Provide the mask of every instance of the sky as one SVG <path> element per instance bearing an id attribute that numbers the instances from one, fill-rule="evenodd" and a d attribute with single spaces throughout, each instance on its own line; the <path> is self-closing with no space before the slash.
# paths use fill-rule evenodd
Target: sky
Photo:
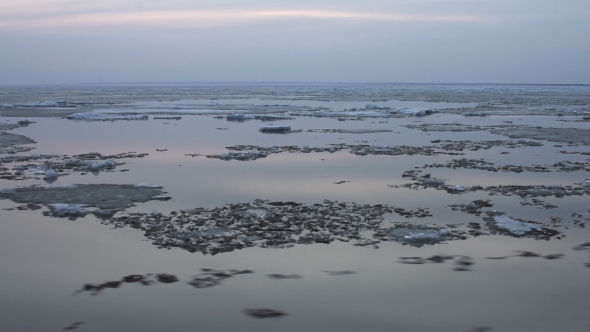
<path id="1" fill-rule="evenodd" d="M 0 85 L 25 84 L 116 83 L 145 82 L 351 82 L 368 83 L 485 83 L 590 84 L 590 0 L 297 0 L 167 0 L 0 0 Z"/>

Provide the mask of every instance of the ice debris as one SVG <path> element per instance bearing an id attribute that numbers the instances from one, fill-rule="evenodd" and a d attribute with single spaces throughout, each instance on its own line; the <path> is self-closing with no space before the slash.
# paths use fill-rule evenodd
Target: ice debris
<path id="1" fill-rule="evenodd" d="M 76 204 L 52 203 L 47 205 L 50 209 L 53 216 L 63 217 L 66 216 L 83 216 L 89 212 L 83 208 L 86 205 Z"/>
<path id="2" fill-rule="evenodd" d="M 23 119 L 16 122 L 20 125 L 28 125 L 34 123 L 35 123 L 35 122 L 28 119 Z"/>
<path id="3" fill-rule="evenodd" d="M 65 118 L 72 120 L 95 121 L 106 121 L 127 120 L 149 120 L 148 116 L 145 114 L 129 115 L 125 115 L 109 114 L 98 112 L 83 112 L 81 113 L 76 113 L 68 116 Z"/>
<path id="4" fill-rule="evenodd" d="M 480 111 L 478 112 L 467 112 L 462 114 L 465 116 L 478 116 L 483 117 L 491 115 L 491 113 L 489 112 Z"/>
<path id="5" fill-rule="evenodd" d="M 112 160 L 100 161 L 96 161 L 88 160 L 81 162 L 81 164 L 86 165 L 90 170 L 94 172 L 99 171 L 105 169 L 112 168 L 116 166 L 116 162 L 115 161 L 111 159 Z"/>
<path id="6" fill-rule="evenodd" d="M 417 247 L 421 247 L 426 244 L 430 245 L 439 243 L 453 239 L 452 229 L 445 227 L 440 228 L 436 226 L 428 226 L 423 224 L 417 225 L 408 225 L 389 229 L 386 235 L 393 239 L 402 243 Z"/>
<path id="7" fill-rule="evenodd" d="M 541 226 L 530 223 L 521 222 L 504 215 L 502 215 L 493 217 L 493 221 L 496 227 L 500 229 L 515 235 L 520 236 L 524 235 L 535 230 L 540 232 L 542 228 Z"/>
<path id="8" fill-rule="evenodd" d="M 146 286 L 148 286 L 160 283 L 165 284 L 169 284 L 174 283 L 179 281 L 178 277 L 174 275 L 162 273 L 162 274 L 131 275 L 129 275 L 124 277 L 119 280 L 106 282 L 99 284 L 84 284 L 82 289 L 74 292 L 74 296 L 84 292 L 89 292 L 91 295 L 96 296 L 102 293 L 106 289 L 115 289 L 126 283 L 137 283 Z"/>
<path id="9" fill-rule="evenodd" d="M 160 187 L 145 187 L 129 185 L 107 184 L 79 184 L 74 186 L 30 187 L 19 187 L 8 190 L 4 190 L 0 191 L 0 199 L 9 199 L 17 203 L 32 203 L 48 205 L 58 203 L 97 207 L 101 209 L 105 209 L 120 210 L 134 205 L 134 202 L 145 202 L 153 199 L 154 196 L 161 195 L 162 191 Z M 56 211 L 61 211 L 62 205 L 56 205 Z"/>
<path id="10" fill-rule="evenodd" d="M 196 288 L 207 288 L 216 286 L 221 284 L 223 280 L 228 279 L 236 275 L 250 274 L 255 273 L 251 270 L 225 270 L 205 269 L 201 269 L 202 273 L 198 275 L 192 277 L 192 280 L 186 283 Z"/>
<path id="11" fill-rule="evenodd" d="M 43 180 L 44 180 L 49 183 L 54 182 L 59 176 L 59 175 L 56 171 L 52 169 L 48 169 L 45 173 Z"/>
<path id="12" fill-rule="evenodd" d="M 262 127 L 258 130 L 261 132 L 275 132 L 282 133 L 289 132 L 291 131 L 291 127 L 289 126 L 264 126 L 266 127 Z"/>
<path id="13" fill-rule="evenodd" d="M 252 151 L 238 152 L 231 152 L 223 154 L 211 154 L 206 156 L 207 158 L 211 158 L 225 160 L 239 160 L 244 161 L 255 160 L 260 158 L 264 158 L 269 155 L 263 151 L 253 150 Z"/>

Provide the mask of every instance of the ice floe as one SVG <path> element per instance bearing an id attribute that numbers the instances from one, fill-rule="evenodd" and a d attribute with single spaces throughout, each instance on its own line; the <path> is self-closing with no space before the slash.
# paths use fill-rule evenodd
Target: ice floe
<path id="1" fill-rule="evenodd" d="M 265 152 L 256 150 L 250 150 L 252 151 L 238 152 L 231 152 L 223 154 L 214 154 L 206 155 L 207 158 L 211 158 L 225 160 L 238 160 L 245 161 L 254 160 L 267 157 L 269 155 Z"/>
<path id="2" fill-rule="evenodd" d="M 500 215 L 502 216 L 497 216 L 493 217 L 493 221 L 498 228 L 505 231 L 518 236 L 524 235 L 533 231 L 534 230 L 541 231 L 542 227 L 538 225 L 530 223 L 521 222 L 504 215 Z"/>
<path id="3" fill-rule="evenodd" d="M 477 112 L 466 112 L 462 114 L 465 116 L 478 116 L 483 117 L 492 115 L 491 114 L 491 112 L 488 112 L 481 111 Z"/>
<path id="4" fill-rule="evenodd" d="M 102 161 L 98 161 L 86 160 L 80 163 L 87 166 L 90 170 L 94 172 L 109 168 L 112 168 L 116 166 L 116 162 L 115 161 L 111 159 L 111 160 Z"/>
<path id="5" fill-rule="evenodd" d="M 152 197 L 163 194 L 161 187 L 124 185 L 116 184 L 77 184 L 77 185 L 38 187 L 34 186 L 28 187 L 19 187 L 6 190 L 0 191 L 0 199 L 9 199 L 17 203 L 30 203 L 43 204 L 47 205 L 56 203 L 95 207 L 102 209 L 120 210 L 133 206 L 135 202 L 146 202 L 155 198 Z"/>
<path id="6" fill-rule="evenodd" d="M 56 216 L 84 216 L 89 212 L 83 208 L 86 205 L 76 204 L 52 203 L 47 205 L 50 209 L 52 214 Z"/>
<path id="7" fill-rule="evenodd" d="M 52 169 L 48 169 L 45 173 L 43 180 L 48 181 L 46 182 L 51 182 L 55 181 L 59 177 L 59 173 Z"/>
<path id="8" fill-rule="evenodd" d="M 148 120 L 148 116 L 146 114 L 128 115 L 124 115 L 110 114 L 99 112 L 83 112 L 81 113 L 77 113 L 67 116 L 66 118 L 71 120 L 94 121 L 106 121 L 127 120 Z"/>
<path id="9" fill-rule="evenodd" d="M 291 127 L 289 126 L 266 126 L 260 128 L 259 131 L 264 132 L 271 132 L 276 133 L 274 132 L 281 133 L 289 132 L 291 131 Z"/>
<path id="10" fill-rule="evenodd" d="M 399 242 L 417 247 L 421 247 L 426 244 L 430 245 L 440 243 L 446 240 L 450 240 L 454 237 L 450 228 L 445 227 L 441 228 L 433 226 L 429 227 L 423 224 L 417 225 L 409 225 L 396 228 L 392 228 L 387 232 L 387 236 Z"/>

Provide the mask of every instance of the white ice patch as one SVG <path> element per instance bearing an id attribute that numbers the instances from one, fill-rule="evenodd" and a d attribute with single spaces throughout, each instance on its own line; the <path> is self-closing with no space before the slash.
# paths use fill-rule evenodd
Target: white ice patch
<path id="1" fill-rule="evenodd" d="M 88 213 L 88 211 L 84 209 L 83 208 L 84 205 L 72 204 L 56 203 L 52 203 L 54 204 L 48 204 L 48 206 L 52 211 L 54 213 L 60 215 L 84 215 Z"/>
<path id="2" fill-rule="evenodd" d="M 156 188 L 162 188 L 162 186 L 160 185 L 156 185 L 148 183 L 138 183 L 133 186 L 137 187 L 141 187 Z"/>
<path id="3" fill-rule="evenodd" d="M 510 233 L 517 235 L 524 235 L 534 230 L 541 231 L 542 227 L 539 225 L 517 221 L 507 216 L 502 215 L 494 217 L 494 222 L 497 227 Z"/>
<path id="4" fill-rule="evenodd" d="M 397 109 L 393 109 L 388 112 L 391 113 L 399 113 L 407 115 L 420 116 L 424 116 L 430 114 L 434 112 L 433 110 L 420 108 L 408 107 L 403 107 L 405 108 Z"/>
<path id="5" fill-rule="evenodd" d="M 462 115 L 467 116 L 478 116 L 483 117 L 491 115 L 491 113 L 489 112 L 485 112 L 482 111 L 478 112 L 467 112 Z"/>
<path id="6" fill-rule="evenodd" d="M 241 121 L 248 120 L 252 120 L 256 119 L 253 115 L 247 114 L 230 114 L 226 116 L 227 121 L 228 120 Z"/>
<path id="7" fill-rule="evenodd" d="M 111 168 L 115 166 L 116 165 L 115 161 L 111 159 L 111 160 L 102 161 L 98 162 L 89 160 L 84 161 L 81 163 L 89 167 L 91 171 L 99 171 L 106 168 Z"/>
<path id="8" fill-rule="evenodd" d="M 452 232 L 450 228 L 429 229 L 424 225 L 419 225 L 415 228 L 405 228 L 407 227 L 390 229 L 388 235 L 398 241 L 412 245 L 417 247 L 421 247 L 425 244 L 434 244 L 439 243 L 451 238 Z"/>
<path id="9" fill-rule="evenodd" d="M 46 173 L 46 170 L 39 168 L 33 167 L 29 167 L 27 170 L 28 173 L 36 175 L 41 175 Z"/>
<path id="10" fill-rule="evenodd" d="M 53 180 L 57 179 L 59 175 L 56 171 L 52 169 L 48 169 L 45 173 L 44 180 Z"/>

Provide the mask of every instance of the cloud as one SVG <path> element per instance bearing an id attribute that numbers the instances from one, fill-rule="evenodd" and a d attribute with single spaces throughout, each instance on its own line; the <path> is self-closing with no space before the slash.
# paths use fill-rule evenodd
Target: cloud
<path id="1" fill-rule="evenodd" d="M 444 22 L 483 23 L 489 21 L 485 17 L 474 15 L 459 15 L 403 14 L 318 10 L 243 10 L 239 11 L 223 10 L 167 10 L 163 11 L 153 11 L 118 13 L 72 14 L 65 14 L 47 17 L 40 17 L 16 18 L 4 17 L 0 22 L 0 28 L 7 29 L 22 29 L 56 27 L 120 26 L 156 26 L 161 25 L 174 26 L 225 25 L 238 24 L 248 22 L 283 19 L 300 20 L 304 19 L 321 20 L 348 20 L 382 22 Z"/>

